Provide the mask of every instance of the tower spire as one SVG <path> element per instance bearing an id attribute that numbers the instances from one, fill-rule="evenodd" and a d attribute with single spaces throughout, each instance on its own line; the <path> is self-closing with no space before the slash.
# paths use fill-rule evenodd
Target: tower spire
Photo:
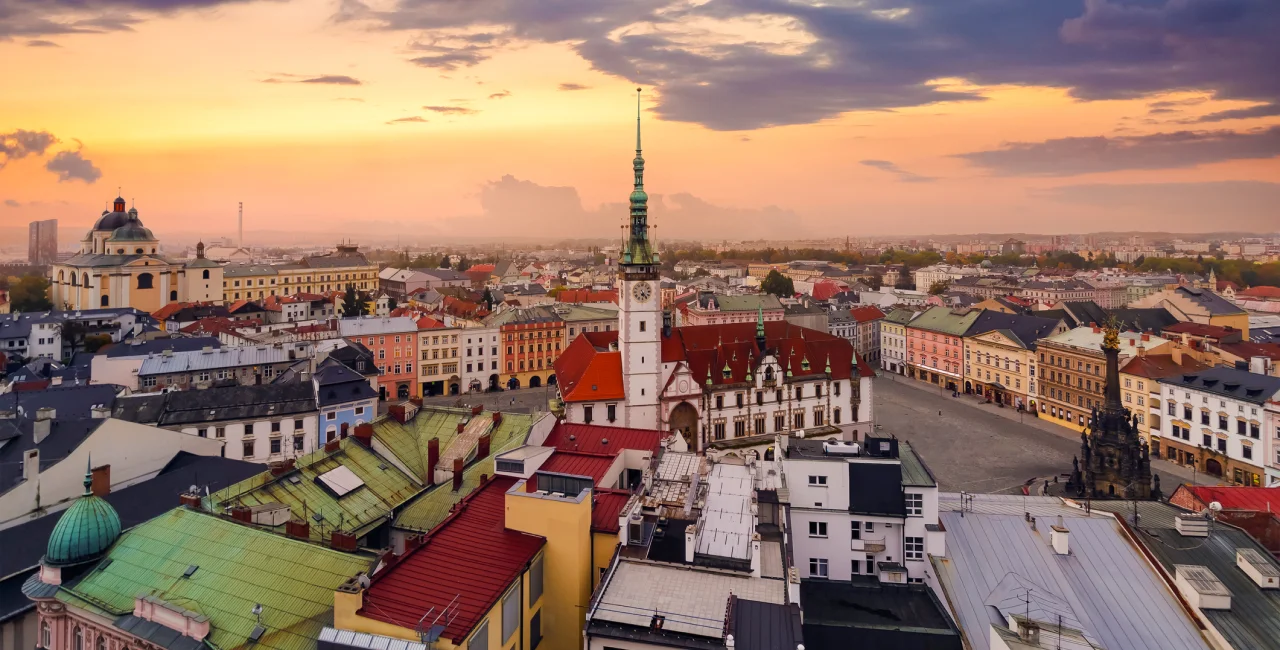
<path id="1" fill-rule="evenodd" d="M 653 251 L 648 235 L 647 194 L 644 189 L 644 160 L 642 156 L 641 137 L 641 89 L 637 88 L 637 114 L 636 153 L 633 162 L 634 181 L 633 190 L 630 196 L 630 221 L 627 241 L 620 262 L 624 265 L 649 265 L 657 263 L 657 256 Z"/>

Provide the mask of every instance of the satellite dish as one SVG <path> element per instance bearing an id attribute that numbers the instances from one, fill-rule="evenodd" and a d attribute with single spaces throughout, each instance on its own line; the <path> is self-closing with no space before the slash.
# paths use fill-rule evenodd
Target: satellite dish
<path id="1" fill-rule="evenodd" d="M 371 582 L 368 576 L 364 574 L 360 574 L 357 579 L 357 582 L 361 587 L 366 589 L 370 586 Z"/>
<path id="2" fill-rule="evenodd" d="M 197 485 L 193 484 L 189 487 L 189 488 L 188 492 L 192 494 L 197 494 L 199 489 Z"/>
<path id="3" fill-rule="evenodd" d="M 1221 503 L 1217 501 L 1214 501 L 1209 504 L 1209 510 L 1216 514 L 1216 513 L 1220 512 L 1223 508 Z"/>

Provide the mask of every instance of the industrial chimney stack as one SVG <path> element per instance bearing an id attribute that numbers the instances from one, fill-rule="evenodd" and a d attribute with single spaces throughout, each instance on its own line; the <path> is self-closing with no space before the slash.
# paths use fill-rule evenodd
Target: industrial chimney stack
<path id="1" fill-rule="evenodd" d="M 238 219 L 238 238 L 237 247 L 244 247 L 243 213 L 243 202 L 239 202 Z"/>

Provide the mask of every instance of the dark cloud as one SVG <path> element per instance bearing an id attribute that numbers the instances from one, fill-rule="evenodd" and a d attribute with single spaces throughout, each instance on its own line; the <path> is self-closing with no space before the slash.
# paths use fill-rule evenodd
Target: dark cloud
<path id="1" fill-rule="evenodd" d="M 361 81 L 350 76 L 344 75 L 321 75 L 323 76 L 314 77 L 300 80 L 299 83 L 310 84 L 345 85 L 362 85 Z"/>
<path id="2" fill-rule="evenodd" d="M 937 178 L 915 174 L 901 168 L 891 161 L 881 160 L 861 160 L 860 164 L 897 175 L 900 181 L 909 183 L 932 182 Z"/>
<path id="3" fill-rule="evenodd" d="M 1137 215 L 1159 214 L 1165 231 L 1184 232 L 1206 231 L 1221 227 L 1219 222 L 1204 219 L 1204 215 L 1230 213 L 1232 229 L 1267 232 L 1275 230 L 1275 206 L 1280 204 L 1280 183 L 1253 181 L 1118 184 L 1083 184 L 1062 186 L 1034 192 L 1034 196 L 1058 202 L 1098 209 L 1121 218 Z"/>
<path id="4" fill-rule="evenodd" d="M 8 161 L 21 159 L 29 155 L 42 156 L 49 147 L 59 142 L 57 137 L 46 131 L 32 131 L 19 129 L 8 133 L 0 133 L 0 168 L 3 168 Z"/>
<path id="5" fill-rule="evenodd" d="M 11 199 L 7 199 L 3 202 L 5 206 L 15 208 L 20 207 L 22 204 L 18 201 Z"/>
<path id="6" fill-rule="evenodd" d="M 94 183 L 102 176 L 102 172 L 89 160 L 83 158 L 80 151 L 63 151 L 57 153 L 46 163 L 45 168 L 49 171 L 55 173 L 58 177 L 59 182 L 67 182 L 73 180 L 80 180 L 90 184 Z"/>
<path id="7" fill-rule="evenodd" d="M 183 10 L 208 8 L 221 5 L 248 2 L 253 0 L 0 0 L 0 42 L 18 36 L 31 37 L 72 34 L 93 34 L 120 31 L 132 31 L 134 26 L 153 16 L 168 14 Z"/>
<path id="8" fill-rule="evenodd" d="M 489 95 L 489 99 L 503 99 L 511 96 L 511 91 L 504 90 L 499 92 L 493 93 Z"/>
<path id="9" fill-rule="evenodd" d="M 421 107 L 425 110 L 441 114 L 450 115 L 468 115 L 478 113 L 478 110 L 465 107 L 455 106 L 449 106 L 430 105 Z"/>
<path id="10" fill-rule="evenodd" d="M 47 40 L 31 40 L 26 43 L 26 47 L 37 47 L 46 48 L 50 47 L 55 48 L 61 47 L 57 43 Z"/>
<path id="11" fill-rule="evenodd" d="M 619 202 L 603 204 L 592 209 L 585 208 L 575 187 L 567 186 L 548 186 L 506 175 L 499 179 L 485 184 L 480 188 L 479 199 L 483 212 L 478 222 L 487 230 L 511 236 L 543 236 L 546 230 L 540 225 L 548 221 L 581 224 L 579 236 L 618 236 L 617 228 L 628 213 L 625 193 Z M 791 237 L 801 233 L 796 226 L 802 222 L 795 212 L 772 206 L 757 208 L 736 208 L 717 205 L 687 193 L 668 195 L 650 194 L 650 223 L 657 225 L 657 237 L 722 238 L 725 231 L 753 232 L 772 237 Z M 477 219 L 466 220 L 466 228 L 474 231 Z"/>
<path id="12" fill-rule="evenodd" d="M 1148 107 L 1152 109 L 1171 108 L 1184 106 L 1197 105 L 1208 100 L 1205 98 L 1190 98 L 1179 100 L 1165 100 L 1148 103 Z"/>
<path id="13" fill-rule="evenodd" d="M 497 40 L 568 43 L 598 71 L 658 89 L 656 113 L 664 119 L 700 123 L 713 129 L 733 130 L 815 122 L 844 113 L 983 99 L 982 90 L 936 85 L 936 79 L 961 78 L 980 85 L 1015 84 L 1061 87 L 1080 99 L 1131 98 L 1193 88 L 1217 99 L 1280 100 L 1280 78 L 1273 66 L 1280 56 L 1280 3 L 1275 0 L 1089 0 L 1037 2 L 1022 0 L 867 0 L 855 3 L 815 3 L 784 0 L 731 0 L 673 4 L 666 0 L 563 0 L 552 3 L 511 0 L 395 0 L 386 11 L 374 9 L 358 0 L 344 0 L 338 19 L 367 21 L 378 29 L 413 30 L 438 39 L 477 28 L 498 34 Z M 783 44 L 716 31 L 719 25 L 736 19 L 766 24 L 774 34 L 791 29 Z M 462 43 L 444 45 L 431 56 L 447 58 L 452 51 L 470 64 L 481 54 Z"/>
<path id="14" fill-rule="evenodd" d="M 1195 119 L 1194 122 L 1200 123 L 1215 122 L 1236 119 L 1245 119 L 1265 117 L 1280 116 L 1280 103 L 1258 105 L 1240 109 L 1225 110 L 1208 114 Z"/>
<path id="15" fill-rule="evenodd" d="M 1064 176 L 1131 169 L 1163 169 L 1188 167 L 1234 159 L 1265 159 L 1280 156 L 1280 125 L 1270 128 L 1244 132 L 1228 131 L 1184 131 L 1146 135 L 1107 137 L 1073 137 L 1034 142 L 1006 143 L 998 149 L 961 154 L 957 156 L 999 175 Z"/>
<path id="16" fill-rule="evenodd" d="M 412 116 L 410 117 L 406 117 L 390 120 L 385 124 L 392 125 L 406 123 L 425 123 L 429 121 L 420 116 Z"/>

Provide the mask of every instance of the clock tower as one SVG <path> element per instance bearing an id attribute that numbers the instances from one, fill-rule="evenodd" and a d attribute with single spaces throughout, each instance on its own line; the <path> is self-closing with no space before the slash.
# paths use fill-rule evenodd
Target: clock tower
<path id="1" fill-rule="evenodd" d="M 626 403 L 622 410 L 624 427 L 660 429 L 659 400 L 661 373 L 661 322 L 659 256 L 652 247 L 648 234 L 647 211 L 647 195 L 643 188 L 644 161 L 641 152 L 640 125 L 640 96 L 637 88 L 637 127 L 636 154 L 633 161 L 634 189 L 630 196 L 630 217 L 619 265 L 619 346 Z"/>

